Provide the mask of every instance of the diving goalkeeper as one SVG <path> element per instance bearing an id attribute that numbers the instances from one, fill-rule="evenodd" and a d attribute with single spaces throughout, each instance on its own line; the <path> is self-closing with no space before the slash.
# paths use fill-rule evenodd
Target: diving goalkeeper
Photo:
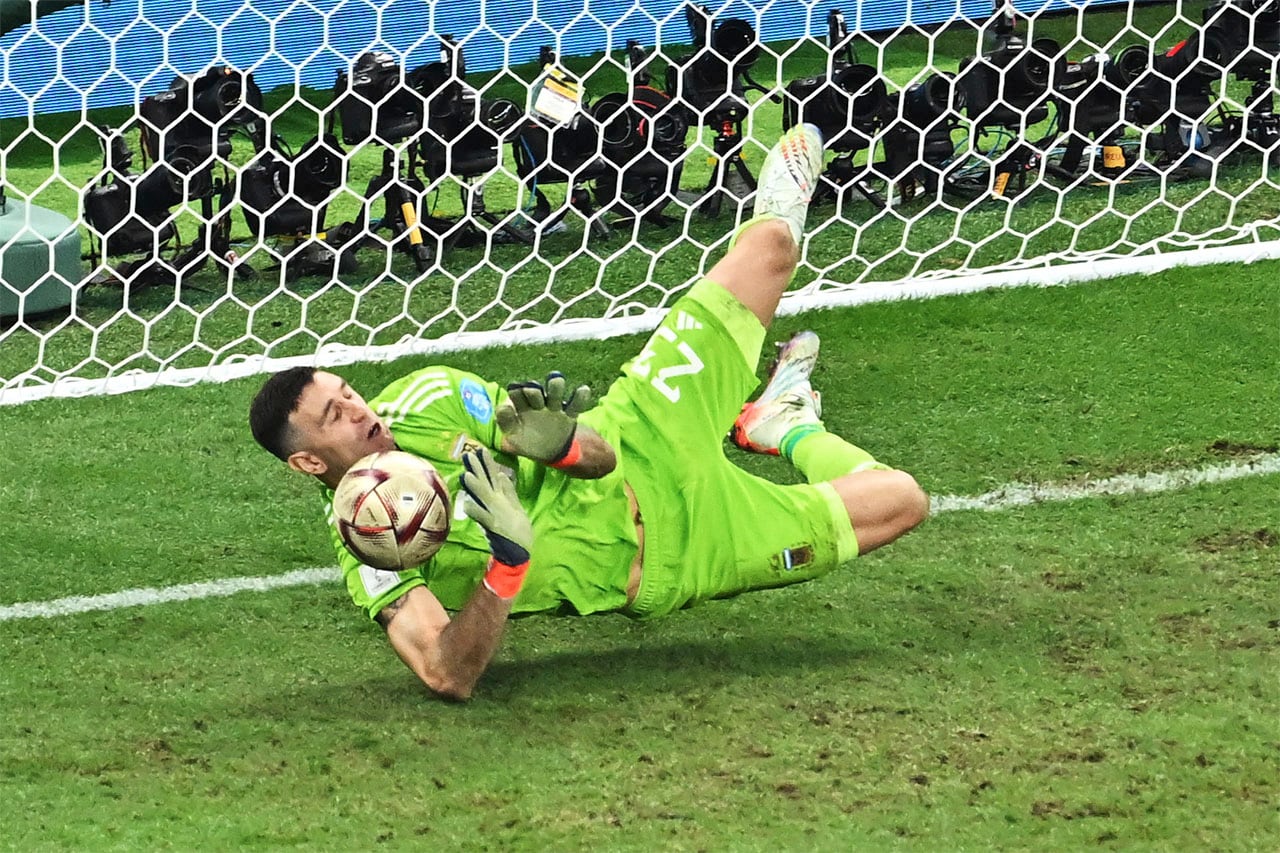
<path id="1" fill-rule="evenodd" d="M 810 580 L 901 536 L 927 518 L 929 501 L 912 476 L 879 463 L 868 453 L 825 430 L 810 376 L 819 351 L 817 335 L 802 331 L 783 346 L 763 393 L 748 405 L 766 330 L 794 271 L 811 192 L 822 168 L 822 141 L 808 124 L 786 132 L 762 165 L 753 218 L 739 228 L 725 256 L 680 299 L 595 408 L 588 388 L 571 388 L 559 374 L 505 388 L 453 367 L 425 367 L 392 383 L 367 404 L 339 375 L 298 367 L 270 376 L 250 406 L 250 428 L 260 444 L 295 470 L 319 479 L 334 543 L 352 601 L 383 626 L 398 657 L 434 692 L 449 699 L 467 699 L 494 655 L 509 615 L 540 613 L 571 615 L 614 612 L 645 620 L 712 599 Z M 352 463 L 369 453 L 399 448 L 430 460 L 455 494 L 467 492 L 444 545 L 424 567 L 396 572 L 364 567 L 343 545 L 332 516 L 332 491 Z M 804 476 L 806 484 L 778 485 L 748 473 L 725 458 L 725 432 L 743 449 L 786 457 Z"/>

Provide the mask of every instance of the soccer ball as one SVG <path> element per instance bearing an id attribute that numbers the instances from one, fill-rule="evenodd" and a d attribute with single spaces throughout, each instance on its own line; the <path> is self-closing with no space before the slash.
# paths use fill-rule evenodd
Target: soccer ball
<path id="1" fill-rule="evenodd" d="M 403 451 L 387 451 L 369 454 L 354 463 L 339 483 L 334 493 L 333 508 L 338 531 L 349 550 L 366 565 L 382 570 L 402 570 L 420 566 L 435 554 L 446 539 L 450 526 L 451 508 L 447 487 L 437 471 L 428 461 Z"/>

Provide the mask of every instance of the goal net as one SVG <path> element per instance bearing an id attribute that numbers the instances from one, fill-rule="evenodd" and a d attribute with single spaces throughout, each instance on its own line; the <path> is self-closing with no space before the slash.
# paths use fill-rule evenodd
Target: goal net
<path id="1" fill-rule="evenodd" d="M 762 157 L 786 127 L 805 120 L 821 127 L 829 149 L 787 311 L 1011 284 L 1046 283 L 1195 264 L 1280 257 L 1280 124 L 1275 109 L 1280 0 L 1118 4 L 1077 0 L 908 4 L 798 0 L 701 5 L 669 0 L 429 4 L 420 0 L 266 0 L 259 2 L 0 0 L 0 403 L 226 379 L 301 362 L 325 365 L 471 347 L 639 332 L 713 263 L 749 210 Z"/>

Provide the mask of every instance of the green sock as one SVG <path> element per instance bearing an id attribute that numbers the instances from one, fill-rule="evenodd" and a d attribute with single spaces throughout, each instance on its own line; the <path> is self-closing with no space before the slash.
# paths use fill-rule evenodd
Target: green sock
<path id="1" fill-rule="evenodd" d="M 888 469 L 887 465 L 877 462 L 871 454 L 815 424 L 801 424 L 789 430 L 779 445 L 779 452 L 801 472 L 809 483 L 825 482 L 855 471 L 869 469 Z"/>

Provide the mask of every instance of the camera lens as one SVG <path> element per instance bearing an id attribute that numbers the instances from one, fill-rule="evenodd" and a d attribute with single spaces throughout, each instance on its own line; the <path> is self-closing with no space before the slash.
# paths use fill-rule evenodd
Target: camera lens
<path id="1" fill-rule="evenodd" d="M 165 159 L 164 163 L 168 170 L 168 178 L 170 186 L 174 192 L 190 197 L 197 197 L 207 192 L 210 186 L 210 177 L 206 167 L 210 165 L 211 153 L 208 149 L 193 145 L 177 145 Z"/>
<path id="2" fill-rule="evenodd" d="M 754 27 L 743 19 L 731 18 L 723 21 L 716 26 L 711 39 L 711 47 L 718 55 L 738 68 L 750 68 L 758 58 L 759 48 Z"/>
<path id="3" fill-rule="evenodd" d="M 498 134 L 505 134 L 518 124 L 522 116 L 522 112 L 518 105 L 507 99 L 481 100 L 481 120 L 486 127 Z"/>
<path id="4" fill-rule="evenodd" d="M 212 102 L 217 112 L 218 117 L 225 117 L 241 104 L 243 88 L 242 81 L 236 77 L 227 77 L 216 85 L 213 93 Z"/>
<path id="5" fill-rule="evenodd" d="M 1011 70 L 1012 83 L 1025 94 L 1032 94 L 1042 92 L 1050 82 L 1053 60 L 1061 52 L 1058 43 L 1051 39 L 1036 39 Z"/>
<path id="6" fill-rule="evenodd" d="M 848 96 L 841 99 L 846 102 L 839 109 L 846 114 L 848 124 L 857 127 L 865 127 L 872 123 L 884 110 L 887 99 L 887 87 L 880 78 L 876 69 L 869 65 L 855 64 L 840 70 L 831 79 Z"/>
<path id="7" fill-rule="evenodd" d="M 1147 71 L 1150 65 L 1151 55 L 1149 48 L 1141 45 L 1131 45 L 1121 50 L 1115 60 L 1115 65 L 1121 75 L 1121 79 L 1126 85 L 1131 84 Z"/>
<path id="8" fill-rule="evenodd" d="M 962 89 L 953 89 L 952 81 L 944 75 L 936 74 L 908 87 L 903 94 L 903 117 L 919 128 L 925 128 L 954 108 L 958 110 L 963 109 L 967 100 Z"/>

